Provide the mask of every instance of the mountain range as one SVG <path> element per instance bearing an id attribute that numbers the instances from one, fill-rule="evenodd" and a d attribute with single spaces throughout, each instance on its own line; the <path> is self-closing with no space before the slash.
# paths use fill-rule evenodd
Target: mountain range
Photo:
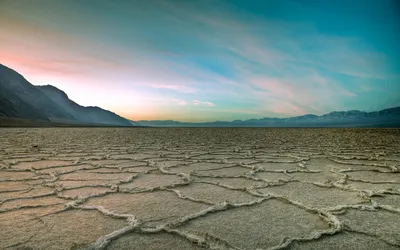
<path id="1" fill-rule="evenodd" d="M 368 112 L 355 110 L 347 111 L 336 111 L 326 114 L 320 116 L 312 114 L 287 118 L 267 118 L 243 120 L 226 121 L 204 122 L 197 123 L 173 121 L 174 120 L 145 120 L 135 121 L 139 124 L 144 126 L 159 127 L 400 127 L 400 107 L 395 107 L 372 112 Z"/>
<path id="2" fill-rule="evenodd" d="M 104 125 L 113 126 L 132 126 L 132 122 L 110 111 L 97 107 L 85 107 L 80 105 L 69 99 L 67 95 L 61 90 L 51 85 L 41 86 L 35 86 L 30 83 L 21 75 L 15 71 L 5 66 L 0 64 L 0 116 L 4 122 L 4 118 L 30 119 L 28 120 L 37 121 L 61 124 L 73 125 L 92 126 Z"/>
<path id="3" fill-rule="evenodd" d="M 171 120 L 149 120 L 131 121 L 112 112 L 98 107 L 85 107 L 78 104 L 71 100 L 65 92 L 51 85 L 39 86 L 35 86 L 30 83 L 21 75 L 15 71 L 1 64 L 0 65 L 0 126 L 14 125 L 16 120 L 19 124 L 24 124 L 28 121 L 36 121 L 28 124 L 43 124 L 46 126 L 61 125 L 66 126 L 122 126 L 179 127 L 400 127 L 400 107 L 395 107 L 372 112 L 368 112 L 355 110 L 347 111 L 336 111 L 322 115 L 309 114 L 301 116 L 286 118 L 269 118 L 242 120 L 226 121 L 204 122 L 193 123 L 191 122 L 182 122 Z"/>

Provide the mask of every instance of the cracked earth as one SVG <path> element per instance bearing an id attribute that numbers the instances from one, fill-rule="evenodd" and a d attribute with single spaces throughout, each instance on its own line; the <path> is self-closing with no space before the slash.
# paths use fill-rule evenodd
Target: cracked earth
<path id="1" fill-rule="evenodd" d="M 220 128 L 62 128 L 0 129 L 0 249 L 7 249 L 336 249 L 400 249 L 400 129 L 296 129 Z"/>

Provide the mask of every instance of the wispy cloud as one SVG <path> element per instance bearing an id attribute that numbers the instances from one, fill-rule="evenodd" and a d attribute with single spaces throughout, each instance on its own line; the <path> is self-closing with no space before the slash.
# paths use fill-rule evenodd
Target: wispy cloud
<path id="1" fill-rule="evenodd" d="M 205 101 L 194 100 L 191 102 L 195 105 L 199 105 L 208 106 L 212 107 L 216 105 L 215 104 L 211 102 Z"/>
<path id="2" fill-rule="evenodd" d="M 161 89 L 167 89 L 172 90 L 183 93 L 196 93 L 200 91 L 198 90 L 190 87 L 177 85 L 151 85 L 152 88 Z"/>
<path id="3" fill-rule="evenodd" d="M 275 113 L 287 115 L 291 115 L 306 114 L 307 112 L 308 111 L 304 109 L 289 102 L 276 102 L 272 105 L 271 110 L 271 111 Z"/>
<path id="4" fill-rule="evenodd" d="M 193 106 L 205 106 L 214 107 L 215 105 L 214 103 L 206 101 L 192 100 L 194 101 L 185 101 L 187 100 L 173 98 L 172 100 L 171 98 L 171 102 L 177 105 L 184 106 L 190 105 Z"/>
<path id="5" fill-rule="evenodd" d="M 182 106 L 190 104 L 187 102 L 187 101 L 179 99 L 171 99 L 172 102 L 178 105 L 182 105 Z"/>
<path id="6" fill-rule="evenodd" d="M 5 64 L 15 68 L 37 84 L 52 84 L 68 90 L 70 97 L 79 102 L 107 107 L 106 98 L 92 99 L 93 103 L 86 103 L 94 88 L 105 97 L 111 89 L 122 89 L 119 99 L 131 117 L 135 117 L 139 109 L 155 114 L 164 114 L 168 109 L 173 119 L 190 115 L 189 108 L 214 107 L 218 104 L 217 108 L 207 109 L 214 118 L 219 110 L 234 110 L 226 114 L 234 119 L 242 114 L 255 115 L 262 117 L 272 114 L 283 115 L 299 115 L 307 113 L 322 113 L 337 109 L 363 105 L 369 94 L 378 86 L 386 86 L 388 95 L 394 100 L 400 77 L 393 62 L 393 56 L 368 44 L 368 40 L 349 35 L 320 30 L 319 22 L 295 21 L 288 16 L 282 19 L 254 14 L 226 1 L 219 1 L 210 7 L 210 1 L 175 1 L 165 0 L 143 1 L 88 1 L 49 1 L 45 9 L 26 1 L 7 1 L 8 5 L 0 3 L 0 23 L 8 23 L 0 27 L 0 42 L 3 48 L 0 55 Z M 280 8 L 307 13 L 313 12 L 306 6 L 287 0 Z M 70 18 L 69 13 L 74 13 L 74 19 L 67 22 Z M 132 92 L 136 95 L 135 99 L 140 101 L 132 101 Z"/>

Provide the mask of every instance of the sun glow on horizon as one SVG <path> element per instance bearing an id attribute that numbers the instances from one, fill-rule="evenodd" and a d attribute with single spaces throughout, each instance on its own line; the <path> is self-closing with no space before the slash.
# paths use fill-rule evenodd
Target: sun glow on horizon
<path id="1" fill-rule="evenodd" d="M 229 120 L 271 117 L 288 117 L 312 113 L 319 115 L 335 110 L 347 110 L 356 109 L 370 111 L 400 105 L 400 54 L 396 41 L 400 41 L 400 19 L 390 1 L 377 2 L 372 0 L 349 3 L 343 0 L 311 5 L 301 4 L 296 1 L 238 1 L 196 2 L 157 1 L 157 9 L 152 8 L 152 1 L 45 1 L 40 6 L 32 1 L 15 1 L 5 0 L 0 3 L 0 23 L 8 25 L 0 25 L 1 63 L 19 72 L 34 85 L 52 85 L 66 92 L 72 100 L 83 106 L 100 106 L 132 120 L 165 120 L 198 121 Z"/>

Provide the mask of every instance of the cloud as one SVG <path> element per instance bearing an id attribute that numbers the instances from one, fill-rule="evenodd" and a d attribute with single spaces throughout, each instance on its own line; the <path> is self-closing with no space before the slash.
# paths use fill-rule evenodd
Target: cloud
<path id="1" fill-rule="evenodd" d="M 205 106 L 214 107 L 215 105 L 215 104 L 211 102 L 205 101 L 194 100 L 190 102 L 186 101 L 187 100 L 173 98 L 172 100 L 171 98 L 171 102 L 174 104 L 182 106 L 192 105 L 197 106 Z"/>
<path id="2" fill-rule="evenodd" d="M 198 93 L 199 91 L 197 89 L 185 86 L 175 85 L 151 85 L 152 88 L 161 89 L 167 89 L 172 90 L 183 93 Z"/>
<path id="3" fill-rule="evenodd" d="M 171 101 L 176 104 L 179 105 L 180 105 L 184 106 L 189 104 L 187 101 L 179 99 L 172 99 Z"/>
<path id="4" fill-rule="evenodd" d="M 370 86 L 364 83 L 359 83 L 358 86 L 360 92 L 369 92 L 373 90 L 374 89 Z"/>
<path id="5" fill-rule="evenodd" d="M 211 107 L 215 106 L 215 104 L 211 102 L 205 101 L 194 100 L 193 99 L 192 104 L 195 105 L 209 106 Z"/>
<path id="6" fill-rule="evenodd" d="M 132 105 L 132 115 L 139 107 L 159 114 L 168 109 L 183 112 L 189 112 L 184 108 L 196 106 L 214 107 L 216 102 L 221 110 L 229 110 L 232 117 L 237 113 L 265 116 L 271 112 L 284 115 L 300 115 L 306 113 L 322 113 L 340 108 L 342 103 L 358 103 L 358 98 L 383 82 L 364 83 L 368 81 L 385 80 L 396 76 L 396 71 L 391 73 L 388 60 L 389 56 L 369 46 L 362 40 L 356 38 L 322 33 L 310 22 L 270 19 L 247 12 L 227 2 L 221 1 L 209 8 L 210 1 L 171 1 L 167 0 L 139 1 L 88 1 L 72 2 L 49 1 L 44 10 L 29 2 L 8 1 L 13 8 L 0 4 L 0 21 L 8 25 L 0 27 L 0 41 L 3 49 L 0 54 L 5 63 L 25 75 L 35 83 L 56 85 L 63 81 L 61 88 L 68 87 L 70 95 L 76 102 L 84 102 L 88 96 L 94 96 L 90 89 L 96 88 L 100 96 L 106 96 L 111 89 L 121 89 L 125 92 L 133 91 L 135 95 L 149 97 Z M 109 105 L 104 98 L 98 98 L 96 105 Z M 129 104 L 132 97 L 125 94 L 121 102 Z M 75 14 L 73 20 L 66 22 L 70 12 Z M 54 15 L 58 9 L 66 9 L 59 15 Z M 208 112 L 218 112 L 216 107 Z M 82 84 L 92 86 L 83 89 Z M 96 11 L 91 7 L 96 2 Z M 355 81 L 362 83 L 356 87 Z"/>
<path id="7" fill-rule="evenodd" d="M 287 99 L 293 99 L 295 96 L 294 92 L 295 90 L 291 85 L 290 83 L 284 80 L 276 78 L 271 78 L 268 77 L 264 78 L 259 78 L 253 79 L 250 81 L 253 85 L 260 89 L 264 91 L 268 94 L 273 96 L 280 97 Z"/>
<path id="8" fill-rule="evenodd" d="M 306 114 L 308 111 L 304 109 L 289 102 L 284 102 L 278 101 L 280 102 L 274 102 L 272 106 L 271 107 L 271 111 L 275 113 L 287 115 L 293 115 Z"/>

